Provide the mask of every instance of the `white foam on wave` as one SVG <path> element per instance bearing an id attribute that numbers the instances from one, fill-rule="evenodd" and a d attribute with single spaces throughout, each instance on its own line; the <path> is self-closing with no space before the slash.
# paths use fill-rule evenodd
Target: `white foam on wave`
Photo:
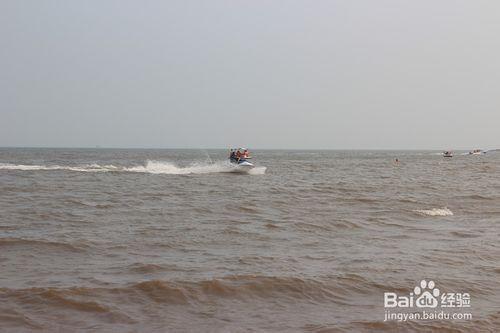
<path id="1" fill-rule="evenodd" d="M 10 170 L 33 171 L 41 170 L 46 171 L 65 170 L 79 172 L 131 172 L 157 174 L 171 174 L 175 175 L 196 174 L 223 173 L 242 172 L 242 170 L 235 167 L 228 162 L 204 163 L 196 163 L 183 167 L 178 166 L 174 163 L 148 160 L 145 165 L 141 165 L 129 167 L 121 167 L 113 165 L 108 165 L 90 164 L 78 166 L 42 165 L 30 165 L 16 164 L 0 163 L 0 170 Z M 260 175 L 265 174 L 266 167 L 256 167 L 242 173 L 254 175 Z"/>
<path id="2" fill-rule="evenodd" d="M 221 163 L 205 164 L 207 163 L 195 163 L 185 167 L 181 167 L 169 162 L 153 161 L 147 161 L 146 165 L 135 166 L 128 168 L 124 168 L 124 171 L 133 172 L 147 173 L 158 174 L 201 174 L 212 173 L 229 172 L 230 165 L 225 165 Z"/>
<path id="3" fill-rule="evenodd" d="M 416 212 L 423 215 L 432 216 L 452 216 L 454 215 L 452 211 L 449 209 L 445 207 L 443 208 L 435 208 L 427 210 L 415 210 L 415 212 Z"/>
<path id="4" fill-rule="evenodd" d="M 228 162 L 204 163 L 196 163 L 183 167 L 178 166 L 172 163 L 159 161 L 147 161 L 146 166 L 136 166 L 124 169 L 124 171 L 149 173 L 156 174 L 176 174 L 180 175 L 185 174 L 198 174 L 221 173 L 241 172 L 241 169 L 236 168 Z M 246 173 L 254 175 L 261 175 L 265 173 L 266 167 L 256 167 L 245 172 Z"/>
<path id="5" fill-rule="evenodd" d="M 0 163 L 0 170 L 10 170 L 31 171 L 35 171 L 39 170 L 44 171 L 65 170 L 81 172 L 103 172 L 119 170 L 119 168 L 112 165 L 108 165 L 102 166 L 95 164 L 86 165 L 78 166 L 66 166 L 54 165 L 50 166 L 44 165 L 30 165 L 16 164 Z"/>

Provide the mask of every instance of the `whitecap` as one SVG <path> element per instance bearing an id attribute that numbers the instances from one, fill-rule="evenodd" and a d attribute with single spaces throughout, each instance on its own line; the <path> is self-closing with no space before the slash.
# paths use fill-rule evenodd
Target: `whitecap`
<path id="1" fill-rule="evenodd" d="M 174 175 L 197 174 L 222 173 L 240 172 L 242 171 L 226 161 L 221 161 L 214 163 L 194 163 L 190 165 L 182 167 L 170 162 L 148 160 L 144 165 L 138 165 L 129 167 L 125 167 L 110 165 L 89 164 L 77 166 L 45 165 L 30 165 L 18 164 L 0 163 L 0 170 L 40 171 L 51 171 L 64 170 L 78 172 L 131 172 L 157 174 L 170 174 Z M 260 175 L 265 174 L 266 168 L 261 166 L 248 170 L 246 173 L 253 175 Z"/>
<path id="2" fill-rule="evenodd" d="M 423 215 L 432 216 L 452 216 L 454 215 L 452 211 L 449 209 L 445 207 L 443 208 L 434 208 L 426 210 L 415 210 L 413 211 Z"/>
<path id="3" fill-rule="evenodd" d="M 144 166 L 137 166 L 126 168 L 124 168 L 124 171 L 158 174 L 172 174 L 176 175 L 191 174 L 226 173 L 237 172 L 240 171 L 233 165 L 228 162 L 204 163 L 194 163 L 187 166 L 181 167 L 169 162 L 155 161 L 148 160 Z M 257 175 L 261 175 L 265 173 L 267 167 L 255 167 L 247 172 L 248 174 Z"/>

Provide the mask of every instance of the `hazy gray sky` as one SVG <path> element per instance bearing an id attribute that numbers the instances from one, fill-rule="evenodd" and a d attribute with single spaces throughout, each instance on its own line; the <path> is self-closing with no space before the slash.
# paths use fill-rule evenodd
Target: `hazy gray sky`
<path id="1" fill-rule="evenodd" d="M 500 148 L 500 1 L 419 0 L 311 1 L 96 1 L 45 1 L 1 0 L 0 5 L 0 146 L 115 147 L 185 147 L 202 148 L 241 145 L 257 148 L 426 148 L 444 149 Z"/>

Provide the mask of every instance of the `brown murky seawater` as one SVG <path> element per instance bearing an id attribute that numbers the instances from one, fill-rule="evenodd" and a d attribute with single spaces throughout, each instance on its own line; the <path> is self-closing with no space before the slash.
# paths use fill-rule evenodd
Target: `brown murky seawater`
<path id="1" fill-rule="evenodd" d="M 167 150 L 118 150 L 0 149 L 0 331 L 7 332 L 344 332 L 400 331 L 491 332 L 500 331 L 500 153 L 444 159 L 435 152 L 343 151 L 255 151 L 255 163 L 261 166 L 250 174 L 234 174 L 224 160 L 225 151 Z M 441 291 L 465 291 L 471 294 L 471 320 L 384 321 L 384 292 L 410 293 L 422 279 L 433 280 Z"/>

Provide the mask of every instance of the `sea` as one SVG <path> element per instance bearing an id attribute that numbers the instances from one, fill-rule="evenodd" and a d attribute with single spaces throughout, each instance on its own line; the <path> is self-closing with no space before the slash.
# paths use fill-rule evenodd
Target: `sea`
<path id="1" fill-rule="evenodd" d="M 0 148 L 0 332 L 499 332 L 500 324 L 500 151 L 475 156 L 456 152 L 454 158 L 443 158 L 438 151 L 250 150 L 256 167 L 247 173 L 236 173 L 227 160 L 228 150 Z M 442 317 L 418 318 L 391 317 L 398 313 L 436 313 Z M 419 296 L 434 297 L 440 304 L 418 303 Z"/>

